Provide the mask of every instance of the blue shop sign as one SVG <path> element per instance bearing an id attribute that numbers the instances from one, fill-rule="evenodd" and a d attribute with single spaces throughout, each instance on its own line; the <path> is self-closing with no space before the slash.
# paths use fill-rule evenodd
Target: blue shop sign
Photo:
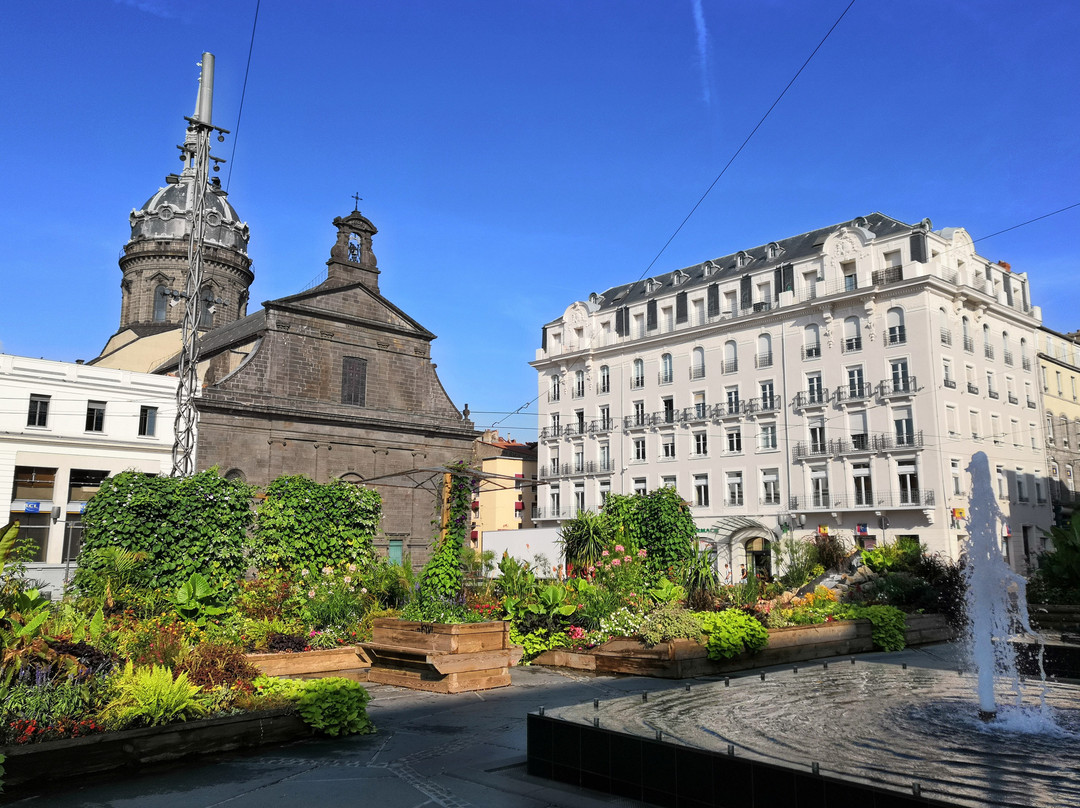
<path id="1" fill-rule="evenodd" d="M 40 502 L 26 502 L 24 510 L 27 513 L 40 513 Z"/>

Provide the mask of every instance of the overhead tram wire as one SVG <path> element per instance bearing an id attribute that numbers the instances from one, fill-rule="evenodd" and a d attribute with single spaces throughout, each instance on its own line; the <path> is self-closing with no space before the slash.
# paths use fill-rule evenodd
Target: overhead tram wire
<path id="1" fill-rule="evenodd" d="M 229 169 L 227 177 L 225 190 L 228 192 L 231 182 L 232 167 L 233 167 L 244 101 L 250 68 L 257 22 L 261 0 L 257 0 L 251 35 L 249 45 L 249 49 L 238 112 L 237 122 L 234 128 L 233 137 L 232 149 L 228 163 Z"/>
<path id="2" fill-rule="evenodd" d="M 765 113 L 753 128 L 710 185 L 697 201 L 660 250 L 641 274 L 638 279 L 645 277 L 706 198 L 766 120 L 843 19 L 856 1 L 852 0 L 840 15 Z"/>

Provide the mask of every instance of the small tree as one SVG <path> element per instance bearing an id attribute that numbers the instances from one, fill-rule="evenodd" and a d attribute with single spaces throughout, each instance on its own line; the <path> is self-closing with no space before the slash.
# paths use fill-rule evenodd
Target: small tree
<path id="1" fill-rule="evenodd" d="M 1053 549 L 1039 555 L 1039 567 L 1035 575 L 1034 585 L 1028 591 L 1050 600 L 1074 602 L 1080 594 L 1080 510 L 1073 512 L 1068 525 L 1052 527 L 1045 535 L 1053 541 Z"/>
<path id="2" fill-rule="evenodd" d="M 673 488 L 664 487 L 645 495 L 609 495 L 602 511 L 611 531 L 611 539 L 647 551 L 647 565 L 652 573 L 673 576 L 682 563 L 693 557 L 696 544 L 697 529 L 688 505 Z"/>
<path id="3" fill-rule="evenodd" d="M 595 565 L 601 560 L 601 554 L 611 539 L 611 529 L 609 523 L 599 514 L 589 511 L 581 511 L 576 518 L 563 522 L 559 530 L 560 540 L 567 569 L 582 570 Z"/>
<path id="4" fill-rule="evenodd" d="M 462 554 L 468 529 L 474 477 L 466 462 L 449 464 L 450 478 L 444 522 L 432 556 L 421 572 L 419 592 L 421 606 L 433 606 L 459 600 L 463 594 L 464 576 L 464 566 L 462 562 Z"/>

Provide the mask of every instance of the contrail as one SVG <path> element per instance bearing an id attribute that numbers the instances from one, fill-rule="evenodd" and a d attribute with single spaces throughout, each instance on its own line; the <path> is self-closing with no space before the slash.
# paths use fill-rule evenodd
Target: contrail
<path id="1" fill-rule="evenodd" d="M 711 106 L 711 97 L 709 85 L 708 58 L 708 37 L 701 0 L 691 0 L 697 38 L 697 47 L 702 78 L 703 100 Z"/>

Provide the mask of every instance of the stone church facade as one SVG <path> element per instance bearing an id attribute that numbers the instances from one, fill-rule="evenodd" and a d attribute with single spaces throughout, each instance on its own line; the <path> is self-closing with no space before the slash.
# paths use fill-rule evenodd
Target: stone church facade
<path id="1" fill-rule="evenodd" d="M 197 193 L 202 192 L 205 212 L 204 283 L 194 304 L 202 307 L 198 367 L 201 388 L 196 460 L 199 470 L 216 466 L 225 474 L 262 486 L 281 475 L 303 474 L 323 483 L 336 478 L 373 485 L 383 496 L 383 517 L 377 543 L 391 558 L 423 563 L 429 555 L 438 500 L 431 485 L 445 464 L 470 458 L 477 433 L 465 414 L 458 411 L 440 383 L 429 349 L 436 336 L 380 294 L 372 239 L 378 230 L 357 210 L 333 221 L 336 231 L 325 282 L 308 291 L 266 302 L 257 312 L 247 314 L 249 289 L 254 277 L 247 251 L 249 233 L 217 181 L 199 189 L 192 165 L 187 165 L 129 217 L 133 233 L 121 257 L 121 312 L 119 328 L 91 365 L 168 374 L 177 370 L 184 305 L 177 291 L 185 288 L 188 246 Z"/>

